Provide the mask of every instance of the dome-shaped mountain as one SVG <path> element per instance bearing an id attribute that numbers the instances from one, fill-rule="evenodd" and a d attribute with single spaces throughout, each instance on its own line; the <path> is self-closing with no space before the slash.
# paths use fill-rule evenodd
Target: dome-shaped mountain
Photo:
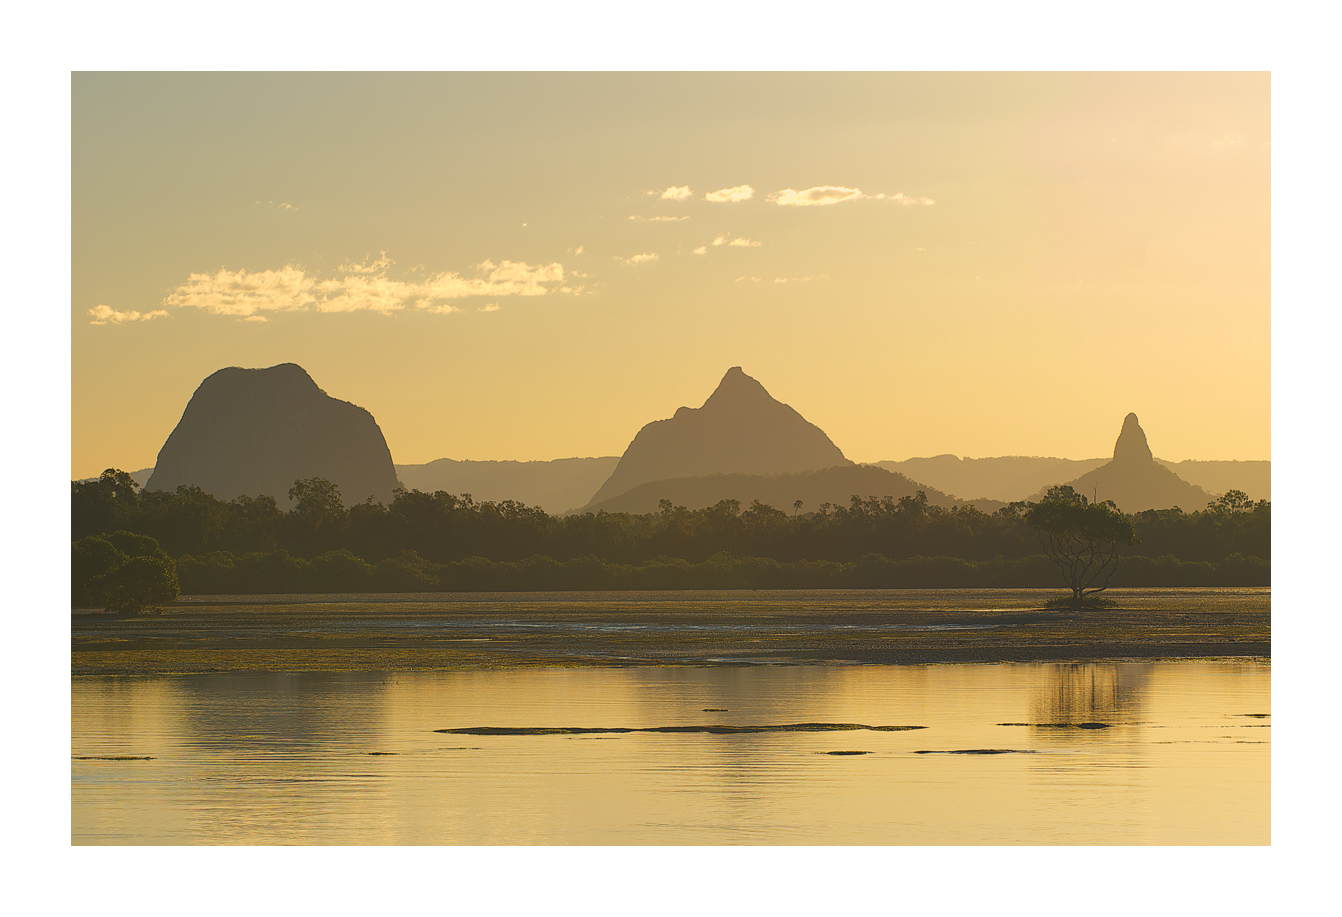
<path id="1" fill-rule="evenodd" d="M 347 506 L 371 498 L 389 504 L 398 485 L 392 459 L 381 430 L 369 411 L 327 395 L 299 365 L 288 363 L 264 369 L 225 368 L 207 377 L 193 394 L 179 422 L 163 446 L 145 489 L 170 491 L 181 485 L 195 485 L 222 500 L 269 494 L 284 508 L 288 502 L 288 492 L 296 480 L 319 477 L 336 483 Z"/>
<path id="2" fill-rule="evenodd" d="M 1175 472 L 1155 461 L 1136 414 L 1130 413 L 1126 417 L 1115 447 L 1113 460 L 1069 482 L 1077 493 L 1098 501 L 1112 500 L 1123 513 L 1135 513 L 1150 509 L 1164 509 L 1177 506 L 1186 512 L 1204 509 L 1213 497 L 1204 490 L 1182 479 Z M 1035 499 L 1043 496 L 1042 490 Z"/>
<path id="3" fill-rule="evenodd" d="M 743 473 L 762 475 L 811 471 L 851 463 L 821 429 L 805 420 L 796 410 L 772 398 L 760 383 L 735 366 L 726 373 L 716 390 L 699 409 L 680 407 L 672 418 L 646 424 L 627 448 L 613 472 L 588 504 L 593 506 L 647 482 L 719 474 Z"/>

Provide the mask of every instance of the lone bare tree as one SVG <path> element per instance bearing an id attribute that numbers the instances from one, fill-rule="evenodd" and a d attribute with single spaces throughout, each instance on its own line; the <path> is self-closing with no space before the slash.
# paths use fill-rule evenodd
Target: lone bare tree
<path id="1" fill-rule="evenodd" d="M 1090 502 L 1069 485 L 1051 487 L 1042 500 L 1029 506 L 1024 519 L 1035 531 L 1046 554 L 1061 570 L 1072 593 L 1072 604 L 1079 608 L 1086 597 L 1103 591 L 1117 567 L 1120 546 L 1133 544 L 1135 537 L 1132 522 L 1110 501 Z"/>

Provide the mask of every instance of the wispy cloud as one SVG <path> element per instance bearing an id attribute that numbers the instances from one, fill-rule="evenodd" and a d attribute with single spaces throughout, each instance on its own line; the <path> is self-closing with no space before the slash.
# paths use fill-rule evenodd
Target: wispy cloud
<path id="1" fill-rule="evenodd" d="M 741 237 L 735 238 L 730 238 L 725 235 L 716 236 L 712 243 L 713 246 L 750 247 L 760 247 L 763 243 L 759 241 Z"/>
<path id="2" fill-rule="evenodd" d="M 769 194 L 768 200 L 782 206 L 827 206 L 862 197 L 860 189 L 837 186 L 817 186 L 800 191 L 789 188 Z"/>
<path id="3" fill-rule="evenodd" d="M 500 311 L 500 306 L 496 303 L 490 303 L 480 307 L 477 311 L 487 313 Z"/>
<path id="4" fill-rule="evenodd" d="M 636 215 L 631 215 L 627 218 L 632 221 L 666 222 L 669 221 L 683 221 L 691 218 L 688 216 L 660 216 L 644 217 Z"/>
<path id="5" fill-rule="evenodd" d="M 928 198 L 920 198 L 908 196 L 902 193 L 891 195 L 880 193 L 872 195 L 864 194 L 859 189 L 840 186 L 816 186 L 804 190 L 784 189 L 770 194 L 766 200 L 782 206 L 829 206 L 853 200 L 865 199 L 872 200 L 883 200 L 902 205 L 930 205 L 935 202 Z"/>
<path id="6" fill-rule="evenodd" d="M 272 200 L 264 202 L 266 206 L 273 207 L 280 210 L 291 211 L 296 210 L 300 208 L 286 202 L 276 202 Z M 263 202 L 259 201 L 254 201 L 254 205 L 262 205 Z"/>
<path id="7" fill-rule="evenodd" d="M 750 185 L 741 185 L 712 192 L 708 192 L 705 196 L 705 200 L 712 202 L 737 202 L 749 199 L 753 196 L 754 190 Z"/>
<path id="8" fill-rule="evenodd" d="M 90 324 L 121 324 L 129 322 L 146 321 L 161 317 L 167 317 L 169 313 L 165 310 L 156 310 L 145 313 L 133 310 L 125 311 L 118 311 L 104 304 L 100 304 L 86 311 L 92 318 Z"/>
<path id="9" fill-rule="evenodd" d="M 775 277 L 773 283 L 802 283 L 825 278 L 829 276 L 828 274 L 822 274 L 818 275 L 809 275 L 802 277 Z"/>
<path id="10" fill-rule="evenodd" d="M 381 251 L 377 260 L 369 261 L 362 263 L 343 263 L 337 267 L 337 271 L 343 273 L 349 273 L 362 274 L 383 272 L 395 262 L 386 257 L 386 251 Z"/>
<path id="11" fill-rule="evenodd" d="M 213 274 L 191 274 L 186 282 L 175 288 L 162 302 L 167 306 L 201 308 L 211 313 L 243 317 L 269 311 L 283 311 L 303 309 L 316 300 L 312 292 L 316 282 L 301 268 L 290 264 L 279 269 L 251 272 L 244 269 L 233 271 L 222 268 Z"/>
<path id="12" fill-rule="evenodd" d="M 924 197 L 916 197 L 908 196 L 902 193 L 891 195 L 879 194 L 865 197 L 878 200 L 884 200 L 905 206 L 911 206 L 918 205 L 929 206 L 935 204 L 934 200 Z"/>
<path id="13" fill-rule="evenodd" d="M 659 260 L 659 256 L 655 253 L 642 253 L 626 258 L 618 259 L 625 264 L 639 264 Z"/>
<path id="14" fill-rule="evenodd" d="M 760 282 L 761 278 L 753 276 L 742 275 L 742 276 L 736 278 L 734 282 Z"/>
<path id="15" fill-rule="evenodd" d="M 504 260 L 496 264 L 488 260 L 476 266 L 477 277 L 465 277 L 455 272 L 441 272 L 419 280 L 399 280 L 387 276 L 387 270 L 394 262 L 383 253 L 376 261 L 340 264 L 335 277 L 318 280 L 300 266 L 288 265 L 280 269 L 254 272 L 221 269 L 213 274 L 193 274 L 164 298 L 163 305 L 201 308 L 210 313 L 254 319 L 268 312 L 315 309 L 320 312 L 374 311 L 387 315 L 411 306 L 444 315 L 459 310 L 444 301 L 476 296 L 544 296 L 564 281 L 564 269 L 560 263 L 537 265 Z"/>
<path id="16" fill-rule="evenodd" d="M 664 200 L 683 201 L 688 199 L 692 195 L 689 186 L 673 186 L 666 189 L 660 193 L 659 199 Z M 655 194 L 658 192 L 649 192 Z"/>
<path id="17" fill-rule="evenodd" d="M 701 246 L 695 249 L 691 252 L 696 255 L 701 255 L 706 254 L 707 250 L 707 246 Z"/>

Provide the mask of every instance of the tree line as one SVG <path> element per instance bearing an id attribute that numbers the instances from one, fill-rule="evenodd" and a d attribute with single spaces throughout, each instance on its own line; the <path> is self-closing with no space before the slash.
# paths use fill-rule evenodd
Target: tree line
<path id="1" fill-rule="evenodd" d="M 94 481 L 72 483 L 72 534 L 75 544 L 120 533 L 152 539 L 159 551 L 174 561 L 182 590 L 188 593 L 657 588 L 740 588 L 854 586 L 1054 585 L 1057 581 L 1026 503 L 1013 503 L 989 515 L 966 505 L 947 510 L 928 503 L 924 495 L 861 499 L 788 512 L 756 502 L 745 508 L 732 499 L 695 511 L 663 501 L 659 512 L 642 515 L 602 513 L 557 517 L 515 501 L 475 502 L 469 495 L 399 489 L 390 505 L 370 501 L 346 508 L 335 485 L 320 478 L 296 481 L 284 508 L 267 495 L 222 501 L 194 486 L 170 492 L 140 490 L 126 473 L 111 468 Z M 1270 504 L 1231 491 L 1203 511 L 1155 510 L 1128 516 L 1135 542 L 1122 548 L 1122 562 L 1111 585 L 1267 585 L 1270 574 Z"/>

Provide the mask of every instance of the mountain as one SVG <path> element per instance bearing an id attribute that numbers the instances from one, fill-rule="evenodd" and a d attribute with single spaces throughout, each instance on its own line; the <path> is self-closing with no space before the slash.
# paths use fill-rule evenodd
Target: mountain
<path id="1" fill-rule="evenodd" d="M 1100 501 L 1111 500 L 1125 513 L 1134 513 L 1149 509 L 1163 509 L 1177 506 L 1186 512 L 1204 509 L 1213 496 L 1201 488 L 1185 481 L 1169 468 L 1155 461 L 1136 414 L 1130 413 L 1125 419 L 1114 449 L 1114 458 L 1109 462 L 1067 483 L 1087 498 Z M 1034 496 L 1042 497 L 1047 487 Z"/>
<path id="2" fill-rule="evenodd" d="M 406 488 L 428 492 L 443 491 L 454 494 L 469 493 L 476 502 L 515 500 L 530 506 L 538 506 L 553 516 L 584 504 L 610 475 L 620 460 L 618 456 L 588 458 L 568 458 L 549 461 L 458 461 L 444 458 L 424 464 L 395 466 L 397 475 Z"/>
<path id="3" fill-rule="evenodd" d="M 778 475 L 722 474 L 647 482 L 619 495 L 592 504 L 581 511 L 641 514 L 657 512 L 661 498 L 691 509 L 701 509 L 727 499 L 737 499 L 744 510 L 755 500 L 791 514 L 795 500 L 803 500 L 802 512 L 814 512 L 823 502 L 847 506 L 854 495 L 864 498 L 890 496 L 896 500 L 924 489 L 930 503 L 949 508 L 962 502 L 940 491 L 910 480 L 907 476 L 872 465 L 850 464 L 820 470 Z M 971 503 L 987 513 L 1004 505 L 1000 501 L 980 500 Z"/>
<path id="4" fill-rule="evenodd" d="M 289 504 L 288 492 L 296 480 L 319 477 L 336 483 L 347 506 L 370 498 L 388 504 L 398 483 L 391 456 L 380 428 L 369 411 L 327 395 L 300 366 L 288 363 L 264 369 L 224 368 L 206 378 L 195 391 L 177 425 L 161 449 L 145 489 L 170 491 L 181 485 L 196 485 L 220 499 L 269 494 L 284 508 Z"/>
<path id="5" fill-rule="evenodd" d="M 852 464 L 820 428 L 806 421 L 797 411 L 771 397 L 760 383 L 744 373 L 740 366 L 729 369 L 712 395 L 697 409 L 681 406 L 671 419 L 653 421 L 642 428 L 621 457 L 614 471 L 586 505 L 584 511 L 645 483 L 670 479 L 737 473 L 764 475 L 809 471 Z"/>

